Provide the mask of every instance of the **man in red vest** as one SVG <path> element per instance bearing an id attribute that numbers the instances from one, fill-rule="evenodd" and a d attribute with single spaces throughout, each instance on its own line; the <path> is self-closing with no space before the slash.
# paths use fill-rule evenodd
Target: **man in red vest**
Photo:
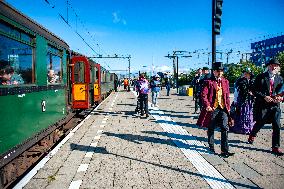
<path id="1" fill-rule="evenodd" d="M 228 126 L 230 118 L 229 114 L 230 110 L 230 100 L 229 93 L 230 95 L 229 86 L 229 81 L 223 77 L 223 70 L 224 68 L 222 62 L 217 62 L 213 64 L 213 76 L 209 79 L 204 81 L 203 88 L 201 94 L 201 98 L 203 106 L 202 112 L 205 112 L 210 113 L 210 116 L 206 118 L 208 123 L 209 123 L 208 128 L 208 140 L 209 148 L 211 152 L 215 153 L 214 144 L 214 130 L 216 126 L 220 127 L 221 131 L 221 156 L 226 158 L 235 154 L 230 152 L 229 153 L 228 136 L 228 130 L 229 130 Z M 206 114 L 202 113 L 199 118 L 200 120 L 204 119 L 203 115 Z"/>

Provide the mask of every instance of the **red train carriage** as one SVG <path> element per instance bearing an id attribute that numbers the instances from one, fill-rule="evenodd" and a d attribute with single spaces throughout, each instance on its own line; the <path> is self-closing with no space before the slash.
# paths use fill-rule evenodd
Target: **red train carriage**
<path id="1" fill-rule="evenodd" d="M 90 76 L 90 64 L 87 58 L 83 56 L 73 56 L 71 60 L 72 64 L 71 75 L 72 95 L 72 108 L 75 109 L 86 109 L 90 108 L 89 90 Z"/>

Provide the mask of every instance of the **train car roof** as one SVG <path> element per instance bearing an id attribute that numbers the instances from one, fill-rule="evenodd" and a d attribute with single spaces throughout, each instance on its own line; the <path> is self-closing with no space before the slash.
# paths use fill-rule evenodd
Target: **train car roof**
<path id="1" fill-rule="evenodd" d="M 13 20 L 29 29 L 38 34 L 42 36 L 64 48 L 69 49 L 69 47 L 67 43 L 63 40 L 57 36 L 35 21 L 22 13 L 12 6 L 6 2 L 0 0 L 0 14 L 1 14 L 10 19 Z"/>

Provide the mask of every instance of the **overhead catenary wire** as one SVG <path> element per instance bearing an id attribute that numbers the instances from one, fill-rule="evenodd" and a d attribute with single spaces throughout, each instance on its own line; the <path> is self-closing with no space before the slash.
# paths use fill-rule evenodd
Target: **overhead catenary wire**
<path id="1" fill-rule="evenodd" d="M 77 25 L 75 29 L 74 28 L 70 23 L 68 20 L 68 12 L 67 15 L 66 20 L 64 17 L 61 13 L 57 12 L 57 13 L 59 16 L 63 21 L 65 23 L 74 31 L 77 35 L 96 55 L 100 55 L 99 54 L 87 41 L 78 31 L 77 29 Z M 57 8 L 56 7 L 55 5 L 50 3 L 48 0 L 43 0 L 53 9 Z M 75 14 L 78 19 L 80 19 L 77 13 L 75 13 Z M 67 1 L 67 6 L 71 5 L 69 4 L 71 3 Z M 72 6 L 72 10 L 75 12 L 75 11 Z M 94 39 L 92 38 L 91 38 L 92 40 Z M 83 26 L 85 29 L 84 25 Z"/>

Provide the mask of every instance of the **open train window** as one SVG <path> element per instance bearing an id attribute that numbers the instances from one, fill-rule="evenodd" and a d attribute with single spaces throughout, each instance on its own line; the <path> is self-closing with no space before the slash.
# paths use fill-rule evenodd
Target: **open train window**
<path id="1" fill-rule="evenodd" d="M 85 83 L 85 66 L 84 62 L 76 62 L 76 64 L 74 66 L 74 82 L 77 83 Z"/>
<path id="2" fill-rule="evenodd" d="M 48 45 L 47 58 L 47 80 L 48 84 L 52 84 L 61 83 L 62 79 L 62 51 L 50 45 Z"/>
<path id="3" fill-rule="evenodd" d="M 34 47 L 32 43 L 33 37 L 14 27 L 7 24 L 0 20 L 0 85 L 14 85 L 31 84 L 35 82 L 34 74 L 33 71 Z"/>

